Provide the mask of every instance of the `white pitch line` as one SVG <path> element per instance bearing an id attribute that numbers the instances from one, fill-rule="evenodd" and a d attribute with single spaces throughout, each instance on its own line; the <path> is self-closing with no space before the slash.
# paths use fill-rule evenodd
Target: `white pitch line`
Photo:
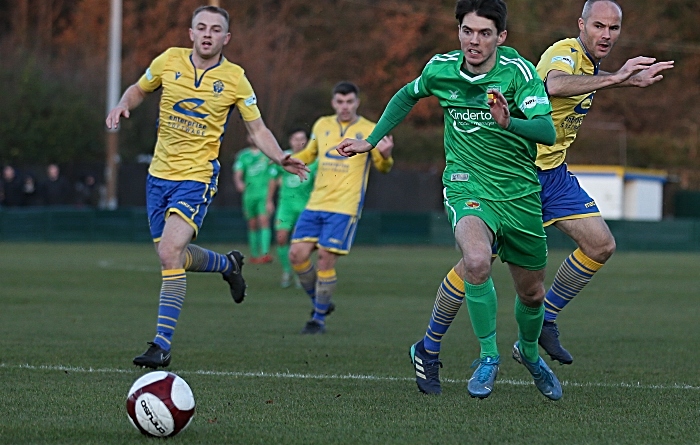
<path id="1" fill-rule="evenodd" d="M 193 371 L 178 370 L 177 374 L 182 375 L 222 376 L 227 377 L 253 377 L 278 379 L 353 380 L 401 382 L 414 382 L 415 378 L 403 377 L 378 376 L 355 374 L 313 374 L 269 372 L 260 371 L 256 372 L 215 371 L 199 370 Z M 57 365 L 31 365 L 27 364 L 15 365 L 0 363 L 0 368 L 57 371 L 84 373 L 129 374 L 136 374 L 143 371 L 136 368 L 130 369 L 108 368 L 91 368 Z M 562 386 L 575 387 L 592 387 L 667 390 L 700 390 L 700 386 L 696 386 L 684 384 L 660 385 L 653 385 L 637 383 L 603 383 L 589 382 L 585 383 L 566 381 L 562 381 Z M 534 384 L 529 380 L 498 379 L 498 383 L 516 386 L 524 386 Z M 442 379 L 442 383 L 467 383 L 469 379 Z"/>

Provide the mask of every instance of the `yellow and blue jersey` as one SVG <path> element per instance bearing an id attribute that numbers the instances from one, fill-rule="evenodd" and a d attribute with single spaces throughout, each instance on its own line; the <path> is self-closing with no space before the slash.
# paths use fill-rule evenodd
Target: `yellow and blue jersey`
<path id="1" fill-rule="evenodd" d="M 138 86 L 146 92 L 152 92 L 162 87 L 159 115 L 157 142 L 149 171 L 152 176 L 173 181 L 191 180 L 208 184 L 212 178 L 217 176 L 220 169 L 218 158 L 220 144 L 230 116 L 235 106 L 245 121 L 252 121 L 260 117 L 256 96 L 242 68 L 222 57 L 218 64 L 206 70 L 196 69 L 191 58 L 192 48 L 170 48 L 153 60 L 146 72 L 138 81 Z"/>
<path id="2" fill-rule="evenodd" d="M 552 118 L 556 131 L 556 142 L 553 146 L 538 145 L 536 164 L 542 170 L 553 169 L 564 163 L 568 147 L 572 144 L 576 137 L 583 120 L 591 106 L 595 92 L 569 97 L 550 97 L 552 109 Z M 568 38 L 555 43 L 544 52 L 539 61 L 536 68 L 539 75 L 545 83 L 549 72 L 553 70 L 561 71 L 571 75 L 596 75 L 598 71 L 598 65 L 594 63 L 591 57 L 577 38 Z"/>
<path id="3" fill-rule="evenodd" d="M 359 215 L 363 206 L 369 173 L 370 164 L 373 163 L 378 170 L 384 173 L 388 172 L 393 164 L 393 158 L 384 159 L 378 151 L 374 149 L 367 153 L 358 154 L 349 158 L 341 156 L 336 149 L 337 145 L 346 138 L 363 139 L 369 135 L 376 124 L 360 116 L 354 122 L 341 124 L 335 115 L 322 117 L 317 120 L 312 129 L 312 134 L 309 142 L 305 148 L 293 156 L 309 164 L 318 158 L 318 167 L 313 190 L 306 207 L 308 210 L 338 213 L 353 216 Z"/>

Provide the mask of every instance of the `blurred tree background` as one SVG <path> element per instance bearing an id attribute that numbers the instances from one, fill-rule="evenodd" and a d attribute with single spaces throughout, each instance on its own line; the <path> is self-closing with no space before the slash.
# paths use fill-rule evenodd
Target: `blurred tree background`
<path id="1" fill-rule="evenodd" d="M 393 93 L 416 76 L 432 55 L 459 48 L 452 0 L 221 0 L 221 6 L 230 11 L 232 40 L 225 49 L 225 57 L 245 68 L 257 93 L 264 118 L 283 145 L 287 130 L 299 125 L 308 127 L 321 115 L 330 114 L 330 89 L 339 80 L 352 80 L 361 87 L 361 114 L 376 120 Z M 0 0 L 1 99 L 0 118 L 0 163 L 37 164 L 52 162 L 101 162 L 104 157 L 104 128 L 107 49 L 110 5 L 108 0 Z M 679 179 L 681 188 L 700 189 L 700 160 L 698 156 L 698 127 L 700 123 L 700 3 L 695 0 L 620 0 L 624 12 L 622 36 L 611 56 L 603 62 L 603 70 L 614 71 L 628 59 L 640 55 L 675 61 L 676 66 L 661 83 L 646 89 L 617 88 L 600 92 L 569 157 L 569 163 L 608 164 L 667 169 Z M 205 0 L 124 0 L 122 89 L 137 80 L 153 58 L 169 46 L 191 46 L 187 31 L 193 10 Z M 541 53 L 556 40 L 578 35 L 577 22 L 584 0 L 509 0 L 508 44 L 536 64 Z M 403 168 L 442 168 L 442 111 L 435 100 L 423 100 L 395 132 L 397 165 Z M 125 123 L 120 134 L 121 162 L 135 162 L 139 155 L 152 153 L 159 97 L 152 95 Z M 222 165 L 229 165 L 244 143 L 243 126 L 238 118 L 230 125 L 221 150 Z"/>

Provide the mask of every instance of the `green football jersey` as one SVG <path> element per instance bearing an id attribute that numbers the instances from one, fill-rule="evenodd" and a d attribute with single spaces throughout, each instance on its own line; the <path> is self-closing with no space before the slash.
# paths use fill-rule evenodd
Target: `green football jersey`
<path id="1" fill-rule="evenodd" d="M 280 186 L 278 198 L 280 203 L 291 206 L 295 208 L 305 206 L 314 187 L 314 181 L 318 165 L 317 161 L 308 165 L 309 170 L 306 181 L 302 181 L 297 175 L 288 172 L 278 165 L 273 165 L 271 172 L 273 177 L 280 178 Z M 291 154 L 291 151 L 284 151 L 288 154 Z"/>
<path id="2" fill-rule="evenodd" d="M 272 177 L 270 169 L 271 165 L 270 160 L 261 150 L 254 150 L 249 147 L 240 151 L 237 156 L 233 168 L 234 171 L 242 171 L 245 188 L 244 194 L 248 196 L 254 196 L 263 197 L 267 196 L 269 181 Z"/>
<path id="3" fill-rule="evenodd" d="M 544 86 L 533 65 L 511 48 L 502 46 L 497 48 L 495 65 L 488 73 L 476 75 L 461 71 L 464 55 L 460 50 L 434 56 L 426 65 L 421 75 L 406 87 L 411 97 L 417 100 L 431 95 L 437 97 L 444 110 L 444 142 L 446 165 L 443 175 L 444 186 L 457 185 L 475 196 L 496 201 L 515 199 L 541 190 L 534 164 L 537 151 L 536 144 L 500 127 L 491 115 L 487 100 L 487 89 L 497 89 L 502 93 L 509 105 L 511 116 L 522 119 L 530 119 L 536 116 L 550 114 L 552 110 Z"/>

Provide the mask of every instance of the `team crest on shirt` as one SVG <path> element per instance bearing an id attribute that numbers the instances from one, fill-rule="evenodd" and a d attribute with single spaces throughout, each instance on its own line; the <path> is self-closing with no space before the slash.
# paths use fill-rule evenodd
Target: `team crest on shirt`
<path id="1" fill-rule="evenodd" d="M 359 139 L 359 140 L 363 139 L 363 134 L 360 132 L 358 132 L 357 134 L 356 132 L 355 139 Z"/>
<path id="2" fill-rule="evenodd" d="M 224 84 L 221 80 L 216 80 L 213 84 L 214 97 L 219 97 L 222 92 L 223 92 L 224 88 Z"/>
<path id="3" fill-rule="evenodd" d="M 181 76 L 182 75 L 181 72 L 180 73 L 179 71 L 175 73 L 175 80 L 178 80 Z"/>
<path id="4" fill-rule="evenodd" d="M 465 203 L 465 210 L 468 209 L 475 210 L 479 209 L 480 211 L 480 202 L 473 200 L 467 200 Z"/>

